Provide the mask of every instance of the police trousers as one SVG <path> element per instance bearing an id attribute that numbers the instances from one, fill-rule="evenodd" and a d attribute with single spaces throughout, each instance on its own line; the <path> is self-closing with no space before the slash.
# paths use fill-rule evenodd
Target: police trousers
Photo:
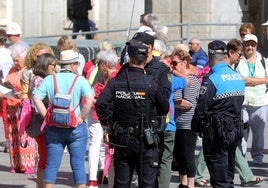
<path id="1" fill-rule="evenodd" d="M 125 147 L 121 147 L 115 146 L 114 149 L 114 171 L 115 175 L 114 180 L 114 188 L 127 188 L 131 187 L 132 175 L 135 168 L 137 173 L 141 179 L 141 185 L 138 186 L 141 188 L 153 188 L 157 187 L 156 184 L 158 169 L 159 154 L 159 150 L 157 146 L 145 146 L 142 152 L 142 160 L 140 160 L 140 151 L 129 146 Z M 135 139 L 137 139 L 135 143 L 139 146 L 138 138 L 135 138 L 129 142 L 135 142 Z M 142 168 L 141 173 L 140 177 L 140 169 Z"/>
<path id="2" fill-rule="evenodd" d="M 203 147 L 204 157 L 210 174 L 211 180 L 211 184 L 213 188 L 233 188 L 234 186 L 233 180 L 234 178 L 235 156 L 235 152 L 239 141 L 238 130 L 235 126 L 231 130 L 226 128 L 225 126 L 217 126 L 214 131 L 214 139 L 212 140 L 208 138 L 204 137 L 203 140 Z"/>

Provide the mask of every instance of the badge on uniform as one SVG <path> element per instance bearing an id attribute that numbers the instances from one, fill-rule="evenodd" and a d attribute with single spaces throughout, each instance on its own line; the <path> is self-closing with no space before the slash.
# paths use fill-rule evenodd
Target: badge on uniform
<path id="1" fill-rule="evenodd" d="M 167 74 L 168 81 L 171 83 L 171 74 Z"/>
<path id="2" fill-rule="evenodd" d="M 198 94 L 202 95 L 206 93 L 207 87 L 208 86 L 201 86 L 200 89 L 200 93 Z"/>

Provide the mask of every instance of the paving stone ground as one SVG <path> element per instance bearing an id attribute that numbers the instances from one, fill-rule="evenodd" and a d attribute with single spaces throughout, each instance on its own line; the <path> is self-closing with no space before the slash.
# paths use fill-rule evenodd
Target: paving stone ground
<path id="1" fill-rule="evenodd" d="M 28 175 L 16 173 L 13 174 L 9 172 L 10 168 L 9 157 L 8 153 L 3 152 L 3 147 L 0 146 L 0 188 L 35 188 L 35 175 Z M 62 162 L 57 178 L 57 182 L 54 188 L 68 188 L 73 187 L 73 179 L 69 162 L 69 155 L 67 152 L 63 157 Z M 254 175 L 264 177 L 264 181 L 255 187 L 266 188 L 268 187 L 268 155 L 264 155 L 263 165 L 257 166 L 253 166 L 253 162 L 252 164 L 250 154 L 249 151 L 246 156 L 253 171 Z M 172 172 L 172 177 L 171 181 L 170 188 L 177 188 L 179 183 L 178 182 L 178 172 Z M 0 118 L 0 141 L 3 141 L 4 139 L 2 120 Z M 236 187 L 240 187 L 240 181 L 237 173 L 234 181 Z M 268 148 L 268 138 L 265 141 L 265 147 Z M 208 172 L 205 170 L 205 178 L 209 178 Z M 200 142 L 198 142 L 198 146 L 196 152 L 197 154 L 200 147 Z M 99 188 L 107 188 L 107 185 L 100 185 Z M 265 135 L 268 135 L 268 130 L 266 127 Z M 251 138 L 249 138 L 249 143 L 251 142 Z M 135 184 L 131 187 L 137 187 Z M 87 161 L 86 164 L 87 167 Z"/>

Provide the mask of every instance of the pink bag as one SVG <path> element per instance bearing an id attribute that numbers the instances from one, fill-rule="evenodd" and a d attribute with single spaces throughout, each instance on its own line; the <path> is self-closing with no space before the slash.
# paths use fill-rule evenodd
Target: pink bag
<path id="1" fill-rule="evenodd" d="M 21 109 L 19 117 L 20 128 L 19 131 L 19 135 L 22 135 L 25 130 L 28 126 L 32 118 L 33 113 L 31 104 L 30 103 L 30 99 L 26 98 L 28 99 L 24 99 L 21 104 Z"/>

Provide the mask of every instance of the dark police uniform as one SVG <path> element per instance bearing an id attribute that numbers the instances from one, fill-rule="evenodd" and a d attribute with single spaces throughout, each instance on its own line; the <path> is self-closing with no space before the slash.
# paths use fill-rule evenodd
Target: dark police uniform
<path id="1" fill-rule="evenodd" d="M 155 134 L 158 125 L 157 120 L 157 114 L 167 114 L 169 106 L 168 98 L 163 98 L 162 91 L 153 77 L 144 73 L 144 69 L 136 67 L 129 66 L 120 71 L 117 76 L 109 81 L 97 100 L 96 105 L 96 110 L 102 125 L 109 125 L 111 129 L 110 138 L 110 142 L 114 147 L 114 163 L 115 175 L 114 188 L 121 188 L 130 187 L 133 172 L 136 167 L 138 174 L 141 166 L 142 168 L 142 182 L 139 187 L 155 188 L 156 179 L 157 177 L 159 156 L 158 137 L 156 133 Z M 134 48 L 142 48 L 143 44 L 129 44 Z M 140 157 L 140 149 L 142 149 L 142 160 Z M 129 53 L 130 58 L 133 54 Z"/>
<path id="2" fill-rule="evenodd" d="M 229 67 L 226 62 L 219 62 L 213 66 L 209 75 L 205 77 L 200 90 L 200 96 L 192 122 L 192 129 L 196 132 L 201 132 L 203 135 L 203 148 L 205 160 L 211 177 L 211 183 L 213 187 L 222 187 L 227 188 L 233 187 L 235 156 L 235 151 L 239 140 L 243 133 L 243 129 L 241 121 L 241 109 L 244 98 L 245 83 L 244 82 L 240 75 Z M 212 46 L 215 50 L 219 49 L 216 47 L 223 44 L 215 41 Z"/>
<path id="3" fill-rule="evenodd" d="M 171 82 L 169 76 L 170 68 L 165 64 L 161 62 L 159 57 L 152 56 L 152 60 L 151 58 L 150 62 L 147 62 L 144 68 L 146 72 L 146 74 L 152 75 L 155 79 L 159 81 L 163 94 L 165 98 L 169 98 L 171 93 Z M 135 41 L 143 43 L 147 45 L 151 45 L 153 49 L 155 38 L 149 34 L 145 32 L 137 32 L 139 33 L 135 33 L 131 40 L 135 40 Z M 121 57 L 121 62 L 123 66 L 123 68 L 127 67 L 126 62 L 124 62 L 124 58 L 126 53 L 126 49 L 128 49 L 125 47 L 122 52 Z"/>
<path id="4" fill-rule="evenodd" d="M 152 75 L 155 79 L 159 81 L 160 87 L 162 88 L 163 96 L 163 97 L 168 99 L 170 97 L 171 91 L 171 82 L 168 76 L 169 76 L 170 68 L 165 64 L 161 62 L 160 61 L 158 58 L 153 56 L 153 59 L 149 62 L 146 64 L 145 68 L 146 74 Z"/>

